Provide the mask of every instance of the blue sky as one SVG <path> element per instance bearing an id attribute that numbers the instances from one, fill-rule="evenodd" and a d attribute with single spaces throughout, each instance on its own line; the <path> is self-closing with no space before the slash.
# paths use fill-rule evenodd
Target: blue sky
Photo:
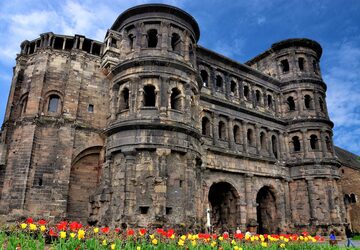
<path id="1" fill-rule="evenodd" d="M 199 44 L 241 62 L 245 62 L 270 47 L 272 43 L 288 38 L 305 37 L 318 41 L 322 46 L 324 51 L 321 61 L 321 67 L 324 80 L 328 86 L 327 101 L 331 119 L 335 124 L 334 133 L 335 144 L 357 154 L 360 154 L 360 93 L 358 85 L 360 85 L 360 0 L 301 0 L 297 1 L 285 0 L 203 0 L 170 0 L 168 1 L 156 1 L 177 6 L 192 14 L 199 23 L 201 34 Z M 0 1 L 0 123 L 3 119 L 12 75 L 12 68 L 15 64 L 15 57 L 19 50 L 20 43 L 26 39 L 31 40 L 36 38 L 43 32 L 51 31 L 55 33 L 68 35 L 81 34 L 94 39 L 103 40 L 106 31 L 112 24 L 120 13 L 130 7 L 152 1 L 128 0 L 51 0 L 11 0 L 13 1 Z"/>

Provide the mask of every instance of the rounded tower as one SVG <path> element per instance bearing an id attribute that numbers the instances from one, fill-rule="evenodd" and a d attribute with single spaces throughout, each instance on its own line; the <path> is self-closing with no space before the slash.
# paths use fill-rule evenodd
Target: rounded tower
<path id="1" fill-rule="evenodd" d="M 99 221 L 110 224 L 126 223 L 132 225 L 145 226 L 149 223 L 158 223 L 179 224 L 186 221 L 196 220 L 196 187 L 201 184 L 196 182 L 200 163 L 200 133 L 198 121 L 199 110 L 198 109 L 200 80 L 195 67 L 195 50 L 199 35 L 199 27 L 193 17 L 178 8 L 161 4 L 146 4 L 129 9 L 120 15 L 107 33 L 102 58 L 103 71 L 109 78 L 110 111 L 106 132 L 106 160 L 100 192 L 110 194 L 104 202 L 96 195 L 91 202 L 93 212 L 91 219 L 94 223 Z"/>

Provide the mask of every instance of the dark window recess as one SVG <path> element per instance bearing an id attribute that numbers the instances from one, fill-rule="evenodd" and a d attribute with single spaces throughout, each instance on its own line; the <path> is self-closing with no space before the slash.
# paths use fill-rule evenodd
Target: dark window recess
<path id="1" fill-rule="evenodd" d="M 147 214 L 149 210 L 149 206 L 140 206 L 139 209 L 141 214 Z"/>
<path id="2" fill-rule="evenodd" d="M 121 105 L 120 110 L 129 109 L 129 90 L 128 88 L 124 88 L 121 93 Z"/>
<path id="3" fill-rule="evenodd" d="M 290 112 L 291 111 L 295 111 L 295 102 L 293 97 L 291 96 L 290 95 L 287 99 L 287 104 Z"/>
<path id="4" fill-rule="evenodd" d="M 236 93 L 236 82 L 235 81 L 231 81 L 230 85 L 230 89 L 231 93 L 235 95 Z"/>
<path id="5" fill-rule="evenodd" d="M 54 49 L 58 49 L 61 50 L 63 46 L 63 43 L 64 39 L 60 37 L 55 37 L 54 48 Z"/>
<path id="6" fill-rule="evenodd" d="M 20 83 L 22 83 L 24 79 L 24 70 L 22 69 L 20 70 L 19 70 L 17 78 L 17 82 Z"/>
<path id="7" fill-rule="evenodd" d="M 207 71 L 203 70 L 201 70 L 201 77 L 203 82 L 203 86 L 208 87 L 208 75 Z"/>
<path id="8" fill-rule="evenodd" d="M 87 39 L 85 39 L 83 43 L 82 50 L 88 52 L 86 53 L 90 53 L 91 47 L 91 40 Z"/>
<path id="9" fill-rule="evenodd" d="M 245 85 L 243 89 L 244 91 L 244 97 L 249 100 L 250 98 L 249 99 L 250 95 L 250 92 L 249 87 Z"/>
<path id="10" fill-rule="evenodd" d="M 312 63 L 313 67 L 313 70 L 316 75 L 318 73 L 318 70 L 317 63 L 314 59 Z"/>
<path id="11" fill-rule="evenodd" d="M 166 207 L 166 215 L 168 215 L 172 214 L 172 207 Z"/>
<path id="12" fill-rule="evenodd" d="M 310 145 L 312 150 L 314 150 L 318 149 L 318 139 L 316 135 L 311 135 L 310 138 Z"/>
<path id="13" fill-rule="evenodd" d="M 38 186 L 42 186 L 43 184 L 43 179 L 40 177 L 38 180 Z"/>
<path id="14" fill-rule="evenodd" d="M 117 40 L 116 39 L 112 37 L 111 40 L 110 46 L 116 48 L 117 48 Z"/>
<path id="15" fill-rule="evenodd" d="M 254 144 L 253 139 L 253 133 L 252 129 L 248 129 L 247 132 L 247 140 L 249 145 L 252 146 L 253 146 L 253 142 Z"/>
<path id="16" fill-rule="evenodd" d="M 240 131 L 240 127 L 237 125 L 236 124 L 233 128 L 233 134 L 235 143 L 240 143 L 241 134 Z"/>
<path id="17" fill-rule="evenodd" d="M 301 148 L 300 141 L 298 136 L 294 136 L 293 138 L 292 136 L 293 150 L 295 152 L 297 152 L 301 150 Z"/>
<path id="18" fill-rule="evenodd" d="M 345 171 L 343 168 L 341 171 L 344 175 Z"/>
<path id="19" fill-rule="evenodd" d="M 148 46 L 148 48 L 155 48 L 157 47 L 158 39 L 157 35 L 157 31 L 156 29 L 152 29 L 147 32 Z"/>
<path id="20" fill-rule="evenodd" d="M 74 44 L 74 39 L 66 39 L 65 44 L 65 50 L 71 50 L 73 48 Z"/>
<path id="21" fill-rule="evenodd" d="M 261 102 L 261 92 L 258 90 L 256 90 L 256 100 L 257 104 L 260 104 Z"/>
<path id="22" fill-rule="evenodd" d="M 355 194 L 351 193 L 353 194 L 350 194 L 350 197 L 351 203 L 356 203 L 356 198 Z"/>
<path id="23" fill-rule="evenodd" d="M 218 125 L 219 140 L 220 139 L 225 140 L 226 138 L 226 126 L 224 122 L 222 121 L 220 121 Z"/>
<path id="24" fill-rule="evenodd" d="M 101 45 L 97 44 L 98 43 L 93 43 L 92 54 L 96 55 L 100 55 L 101 49 Z"/>
<path id="25" fill-rule="evenodd" d="M 93 113 L 94 111 L 94 105 L 93 104 L 89 104 L 88 107 L 88 112 Z"/>
<path id="26" fill-rule="evenodd" d="M 181 110 L 181 93 L 179 89 L 175 88 L 173 88 L 171 94 L 171 109 L 180 110 Z"/>
<path id="27" fill-rule="evenodd" d="M 20 106 L 21 110 L 19 111 L 21 111 L 21 115 L 26 113 L 28 99 L 27 95 L 26 98 L 25 96 L 21 102 Z"/>
<path id="28" fill-rule="evenodd" d="M 52 95 L 49 97 L 48 112 L 58 112 L 58 108 L 60 100 L 59 96 L 55 95 Z"/>
<path id="29" fill-rule="evenodd" d="M 202 134 L 206 136 L 210 136 L 210 122 L 208 118 L 207 117 L 203 117 L 202 120 Z"/>
<path id="30" fill-rule="evenodd" d="M 133 34 L 131 34 L 128 36 L 129 42 L 129 46 L 130 50 L 134 49 L 134 45 L 135 37 Z"/>
<path id="31" fill-rule="evenodd" d="M 34 53 L 35 47 L 35 43 L 31 43 L 30 46 L 29 54 L 30 54 Z"/>
<path id="32" fill-rule="evenodd" d="M 312 99 L 310 95 L 305 95 L 304 98 L 305 108 L 308 109 L 312 109 L 312 104 L 311 106 L 312 102 L 311 104 Z"/>
<path id="33" fill-rule="evenodd" d="M 320 111 L 323 112 L 325 111 L 324 104 L 324 100 L 323 102 L 322 98 L 319 98 L 319 103 Z"/>
<path id="34" fill-rule="evenodd" d="M 183 185 L 183 180 L 179 180 L 179 187 L 181 188 Z"/>
<path id="35" fill-rule="evenodd" d="M 326 146 L 328 152 L 332 152 L 332 147 L 330 138 L 326 136 L 325 138 Z"/>
<path id="36" fill-rule="evenodd" d="M 271 95 L 267 95 L 267 103 L 269 108 L 273 108 L 273 99 Z"/>
<path id="37" fill-rule="evenodd" d="M 222 77 L 218 75 L 217 77 L 216 75 L 216 85 L 217 89 L 222 89 L 223 85 L 223 81 Z"/>
<path id="38" fill-rule="evenodd" d="M 300 70 L 303 71 L 304 69 L 304 58 L 300 57 L 299 59 L 298 57 L 298 65 Z"/>
<path id="39" fill-rule="evenodd" d="M 285 73 L 289 72 L 289 65 L 288 60 L 284 59 L 285 60 L 281 60 L 281 64 L 282 72 Z"/>
<path id="40" fill-rule="evenodd" d="M 173 51 L 176 52 L 180 52 L 181 50 L 181 41 L 180 37 L 177 33 L 173 33 L 171 39 L 171 46 Z"/>
<path id="41" fill-rule="evenodd" d="M 264 132 L 261 132 L 260 135 L 260 142 L 261 150 L 266 150 L 266 137 Z"/>
<path id="42" fill-rule="evenodd" d="M 276 157 L 274 158 L 278 158 L 278 153 L 277 142 L 277 138 L 273 135 L 271 139 L 272 149 L 273 155 Z"/>
<path id="43" fill-rule="evenodd" d="M 345 205 L 349 205 L 351 202 L 351 200 L 350 195 L 346 194 L 344 196 L 344 201 Z"/>
<path id="44" fill-rule="evenodd" d="M 151 85 L 148 85 L 144 87 L 144 106 L 149 107 L 154 107 L 156 103 L 155 87 Z"/>

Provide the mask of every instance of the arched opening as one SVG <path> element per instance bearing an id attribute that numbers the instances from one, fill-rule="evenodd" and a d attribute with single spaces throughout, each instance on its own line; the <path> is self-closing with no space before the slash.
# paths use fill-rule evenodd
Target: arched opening
<path id="1" fill-rule="evenodd" d="M 287 103 L 289 111 L 295 111 L 295 102 L 293 97 L 291 96 L 290 95 L 287 99 Z"/>
<path id="2" fill-rule="evenodd" d="M 144 106 L 147 107 L 155 107 L 156 101 L 155 87 L 151 85 L 148 85 L 144 86 Z"/>
<path id="3" fill-rule="evenodd" d="M 277 139 L 275 135 L 274 134 L 271 138 L 272 152 L 275 158 L 278 158 L 278 152 Z"/>
<path id="4" fill-rule="evenodd" d="M 295 152 L 297 152 L 301 150 L 301 148 L 300 141 L 298 136 L 294 136 L 293 138 L 292 136 L 293 150 Z"/>
<path id="5" fill-rule="evenodd" d="M 179 89 L 177 88 L 173 88 L 171 94 L 171 109 L 180 110 L 181 110 L 181 93 Z"/>
<path id="6" fill-rule="evenodd" d="M 266 151 L 267 147 L 266 149 L 266 137 L 264 132 L 261 132 L 260 135 L 260 150 L 265 151 Z"/>
<path id="7" fill-rule="evenodd" d="M 289 63 L 287 59 L 285 59 L 281 61 L 281 65 L 282 73 L 288 73 L 289 71 Z"/>
<path id="8" fill-rule="evenodd" d="M 318 74 L 318 68 L 317 63 L 314 59 L 312 62 L 313 68 L 314 73 L 317 74 Z"/>
<path id="9" fill-rule="evenodd" d="M 133 34 L 129 34 L 128 36 L 129 46 L 130 50 L 133 50 L 134 49 L 135 41 L 135 36 Z"/>
<path id="10" fill-rule="evenodd" d="M 304 69 L 304 58 L 300 57 L 298 59 L 298 64 L 300 71 L 303 71 Z"/>
<path id="11" fill-rule="evenodd" d="M 328 152 L 332 152 L 332 146 L 330 138 L 327 136 L 325 138 L 326 147 Z"/>
<path id="12" fill-rule="evenodd" d="M 312 99 L 310 95 L 306 95 L 304 96 L 304 100 L 305 108 L 308 109 L 313 109 L 312 104 Z"/>
<path id="13" fill-rule="evenodd" d="M 249 86 L 246 86 L 246 84 L 243 88 L 244 97 L 248 100 L 250 100 L 250 93 Z"/>
<path id="14" fill-rule="evenodd" d="M 267 103 L 269 108 L 272 109 L 273 107 L 273 100 L 272 95 L 267 95 Z"/>
<path id="15" fill-rule="evenodd" d="M 181 41 L 180 37 L 177 33 L 173 33 L 171 39 L 171 45 L 172 49 L 174 52 L 178 52 L 178 54 L 181 50 Z"/>
<path id="16" fill-rule="evenodd" d="M 239 144 L 241 140 L 241 138 L 240 127 L 237 125 L 236 124 L 233 128 L 233 134 L 235 143 L 238 143 Z"/>
<path id="17" fill-rule="evenodd" d="M 351 200 L 350 195 L 346 194 L 344 196 L 344 202 L 345 206 L 349 205 L 351 202 Z"/>
<path id="18" fill-rule="evenodd" d="M 261 103 L 261 92 L 258 90 L 257 89 L 255 93 L 256 97 L 256 102 L 259 106 Z"/>
<path id="19" fill-rule="evenodd" d="M 207 117 L 203 117 L 202 120 L 202 134 L 206 136 L 210 136 L 210 121 Z"/>
<path id="20" fill-rule="evenodd" d="M 121 92 L 120 99 L 120 108 L 119 106 L 120 111 L 122 110 L 129 109 L 129 90 L 128 88 L 124 88 Z"/>
<path id="21" fill-rule="evenodd" d="M 318 143 L 318 139 L 316 135 L 311 135 L 310 138 L 310 145 L 312 150 L 316 150 L 319 149 Z"/>
<path id="22" fill-rule="evenodd" d="M 80 153 L 74 160 L 71 168 L 70 177 L 68 198 L 67 207 L 67 219 L 70 221 L 79 221 L 86 224 L 89 214 L 89 199 L 96 189 L 99 180 L 100 164 L 100 153 L 101 147 L 94 147 L 85 150 Z"/>
<path id="23" fill-rule="evenodd" d="M 158 39 L 157 34 L 157 30 L 155 29 L 151 29 L 147 32 L 147 36 L 148 48 L 155 48 L 157 47 Z"/>
<path id="24" fill-rule="evenodd" d="M 321 97 L 319 99 L 319 103 L 320 111 L 323 112 L 325 111 L 324 102 Z"/>
<path id="25" fill-rule="evenodd" d="M 218 125 L 218 127 L 219 139 L 226 140 L 226 126 L 224 122 L 222 121 L 220 121 Z"/>
<path id="26" fill-rule="evenodd" d="M 258 226 L 257 233 L 262 234 L 266 234 L 273 233 L 277 231 L 278 224 L 277 223 L 277 215 L 276 198 L 273 192 L 270 187 L 266 186 L 265 186 L 261 188 L 257 194 L 256 200 L 257 204 L 257 218 Z"/>
<path id="27" fill-rule="evenodd" d="M 208 75 L 207 71 L 203 70 L 201 70 L 201 77 L 203 82 L 203 86 L 208 87 Z"/>
<path id="28" fill-rule="evenodd" d="M 58 95 L 54 94 L 53 94 L 49 96 L 48 107 L 47 111 L 50 112 L 55 113 L 59 112 L 60 102 L 60 97 Z"/>
<path id="29" fill-rule="evenodd" d="M 217 75 L 216 78 L 216 84 L 217 90 L 222 90 L 223 84 L 223 80 L 221 76 L 219 75 Z"/>
<path id="30" fill-rule="evenodd" d="M 235 81 L 232 80 L 230 84 L 230 90 L 232 95 L 236 95 L 236 89 L 237 85 Z"/>
<path id="31" fill-rule="evenodd" d="M 253 134 L 253 130 L 252 129 L 248 129 L 247 132 L 247 138 L 248 144 L 249 146 L 253 146 L 254 142 Z"/>
<path id="32" fill-rule="evenodd" d="M 353 192 L 351 195 L 350 193 L 350 197 L 351 203 L 356 203 L 356 196 Z"/>
<path id="33" fill-rule="evenodd" d="M 228 228 L 226 229 L 235 228 L 238 226 L 240 217 L 237 205 L 239 199 L 239 196 L 235 188 L 230 184 L 226 182 L 220 182 L 218 183 L 214 183 L 210 188 L 208 196 L 210 207 L 211 218 L 210 220 L 211 224 L 214 228 L 223 229 Z"/>

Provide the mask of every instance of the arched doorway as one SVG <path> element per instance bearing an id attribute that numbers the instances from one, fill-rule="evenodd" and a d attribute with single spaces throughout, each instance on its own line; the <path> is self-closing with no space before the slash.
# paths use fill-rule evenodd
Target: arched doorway
<path id="1" fill-rule="evenodd" d="M 239 223 L 240 219 L 238 208 L 237 204 L 239 199 L 239 196 L 235 188 L 230 184 L 226 182 L 220 182 L 218 183 L 214 183 L 210 188 L 208 198 L 210 204 L 211 218 L 211 225 L 215 228 L 232 229 L 237 227 Z"/>
<path id="2" fill-rule="evenodd" d="M 276 233 L 278 228 L 277 221 L 277 217 L 276 198 L 273 191 L 272 191 L 270 187 L 266 186 L 263 186 L 259 191 L 257 195 L 256 201 L 258 205 L 257 206 L 257 215 L 258 229 L 258 233 L 262 234 L 267 233 L 267 234 L 272 233 Z"/>
<path id="3" fill-rule="evenodd" d="M 79 154 L 74 160 L 71 169 L 70 177 L 68 198 L 67 209 L 67 219 L 79 221 L 86 224 L 89 214 L 89 198 L 93 193 L 96 189 L 98 183 L 100 167 L 99 168 L 100 149 L 96 147 L 88 149 Z"/>

